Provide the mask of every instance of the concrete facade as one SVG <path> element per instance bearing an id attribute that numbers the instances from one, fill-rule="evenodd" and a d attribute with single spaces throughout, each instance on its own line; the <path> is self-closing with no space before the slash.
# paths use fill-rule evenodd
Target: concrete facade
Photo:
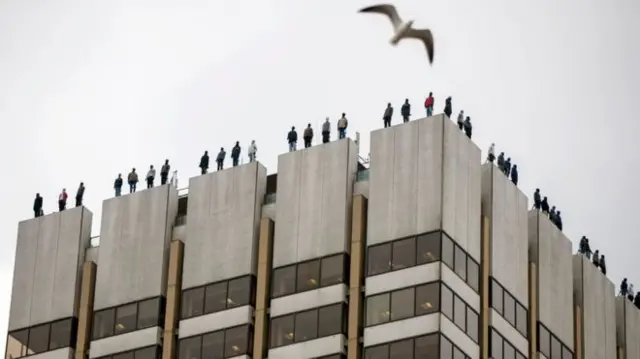
<path id="1" fill-rule="evenodd" d="M 618 359 L 635 359 L 640 358 L 640 340 L 637 339 L 640 337 L 640 310 L 635 307 L 629 300 L 619 296 L 615 298 L 616 307 L 617 344 L 620 349 L 621 356 Z"/>
<path id="2" fill-rule="evenodd" d="M 279 155 L 278 163 L 277 201 L 273 255 L 273 268 L 323 256 L 343 252 L 350 252 L 351 220 L 351 208 L 353 189 L 357 168 L 357 146 L 349 138 L 297 151 Z"/>
<path id="3" fill-rule="evenodd" d="M 582 333 L 583 359 L 616 359 L 616 320 L 615 285 L 596 267 L 582 254 L 575 254 L 573 258 L 574 292 L 574 303 L 580 307 Z"/>
<path id="4" fill-rule="evenodd" d="M 536 263 L 538 271 L 537 275 L 538 281 L 537 285 L 538 291 L 538 319 L 570 349 L 574 351 L 574 327 L 572 245 L 570 240 L 544 215 L 532 209 L 528 214 L 529 230 L 529 246 L 530 260 Z"/>
<path id="5" fill-rule="evenodd" d="M 493 164 L 487 162 L 482 169 L 482 213 L 490 219 L 490 275 L 494 278 L 522 304 L 528 309 L 528 258 L 529 254 L 528 231 L 528 201 L 526 195 L 521 191 Z"/>
<path id="6" fill-rule="evenodd" d="M 369 188 L 368 244 L 371 245 L 437 229 L 443 229 L 466 251 L 476 260 L 480 260 L 481 163 L 481 150 L 472 142 L 443 114 L 371 132 L 371 158 Z"/>
<path id="7" fill-rule="evenodd" d="M 189 190 L 184 261 L 183 266 L 182 288 L 185 289 L 239 276 L 256 273 L 257 252 L 260 212 L 266 188 L 266 168 L 259 163 L 256 162 L 191 178 L 189 184 Z"/>
<path id="8" fill-rule="evenodd" d="M 178 194 L 176 189 L 169 185 L 165 185 L 119 197 L 108 199 L 103 202 L 100 244 L 95 292 L 94 311 L 148 298 L 163 295 L 166 290 L 169 249 L 173 226 L 177 211 Z"/>
<path id="9" fill-rule="evenodd" d="M 19 223 L 15 262 L 11 305 L 8 330 L 10 331 L 77 315 L 79 303 L 79 293 L 81 282 L 81 269 L 85 256 L 85 250 L 89 244 L 92 221 L 92 213 L 84 207 L 77 207 L 61 212 L 57 212 L 38 218 L 26 220 Z"/>

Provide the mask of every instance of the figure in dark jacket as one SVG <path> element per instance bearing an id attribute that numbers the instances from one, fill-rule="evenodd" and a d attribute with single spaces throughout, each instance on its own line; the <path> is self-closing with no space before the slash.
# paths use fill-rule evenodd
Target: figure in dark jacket
<path id="1" fill-rule="evenodd" d="M 463 124 L 463 128 L 464 132 L 469 139 L 471 139 L 472 135 L 472 124 L 469 116 L 467 116 Z"/>
<path id="2" fill-rule="evenodd" d="M 562 220 L 561 213 L 562 212 L 558 211 L 556 213 L 555 219 L 555 223 L 558 229 L 561 231 L 563 230 L 563 224 Z"/>
<path id="3" fill-rule="evenodd" d="M 200 160 L 199 167 L 201 170 L 201 174 L 206 174 L 208 170 L 209 166 L 209 158 L 208 151 L 205 151 L 203 155 Z"/>
<path id="4" fill-rule="evenodd" d="M 450 118 L 453 111 L 452 108 L 452 99 L 451 97 L 447 97 L 445 104 L 444 113 Z"/>
<path id="5" fill-rule="evenodd" d="M 232 149 L 231 156 L 233 164 L 233 167 L 239 166 L 238 165 L 241 152 L 241 148 L 239 144 L 239 142 L 238 140 Z"/>
<path id="6" fill-rule="evenodd" d="M 217 170 L 223 170 L 225 157 L 226 157 L 226 152 L 222 146 L 216 158 L 217 166 Z"/>
<path id="7" fill-rule="evenodd" d="M 518 182 L 518 169 L 516 164 L 514 164 L 511 170 L 511 179 L 513 184 L 517 186 Z"/>
<path id="8" fill-rule="evenodd" d="M 540 211 L 541 209 L 541 199 L 540 190 L 541 189 L 537 188 L 534 193 L 534 202 L 533 206 L 536 210 Z"/>
<path id="9" fill-rule="evenodd" d="M 81 182 L 78 188 L 75 199 L 76 203 L 75 204 L 76 207 L 81 206 L 82 206 L 82 203 L 85 190 L 85 187 L 83 182 Z"/>
<path id="10" fill-rule="evenodd" d="M 541 202 L 540 205 L 541 205 L 541 209 L 543 213 L 548 215 L 549 213 L 549 206 L 547 197 L 545 196 Z"/>
<path id="11" fill-rule="evenodd" d="M 605 255 L 601 255 L 600 257 L 599 266 L 600 269 L 603 274 L 606 275 L 607 270 L 606 269 Z"/>
<path id="12" fill-rule="evenodd" d="M 118 174 L 118 176 L 114 182 L 114 184 L 115 196 L 118 197 L 121 195 L 121 191 L 123 184 L 122 174 Z"/>
<path id="13" fill-rule="evenodd" d="M 139 181 L 138 175 L 135 168 L 133 168 L 131 172 L 128 175 L 129 193 L 135 193 L 137 188 L 137 184 Z"/>
<path id="14" fill-rule="evenodd" d="M 313 130 L 310 123 L 309 123 L 307 127 L 304 131 L 303 133 L 304 147 L 307 148 L 311 147 L 312 143 L 313 135 L 314 135 Z"/>
<path id="15" fill-rule="evenodd" d="M 384 128 L 390 127 L 392 117 L 393 113 L 393 108 L 390 102 L 385 109 L 383 116 Z"/>
<path id="16" fill-rule="evenodd" d="M 296 151 L 297 143 L 297 133 L 295 130 L 295 126 L 292 126 L 287 136 L 287 139 L 289 147 L 289 152 L 293 152 Z"/>
<path id="17" fill-rule="evenodd" d="M 508 177 L 507 178 L 510 176 L 511 168 L 511 159 L 510 156 L 504 163 L 503 170 L 504 174 Z"/>
<path id="18" fill-rule="evenodd" d="M 404 123 L 409 122 L 409 118 L 411 114 L 411 106 L 408 99 L 405 99 L 405 103 L 402 105 L 401 110 L 401 114 L 403 118 L 403 121 Z"/>
<path id="19" fill-rule="evenodd" d="M 43 199 L 38 192 L 35 197 L 33 206 L 34 214 L 36 218 L 42 216 L 43 200 Z"/>
<path id="20" fill-rule="evenodd" d="M 165 185 L 167 183 L 168 177 L 170 170 L 169 160 L 167 159 L 166 158 L 165 162 L 161 168 L 161 173 L 160 171 L 161 179 L 161 185 Z"/>

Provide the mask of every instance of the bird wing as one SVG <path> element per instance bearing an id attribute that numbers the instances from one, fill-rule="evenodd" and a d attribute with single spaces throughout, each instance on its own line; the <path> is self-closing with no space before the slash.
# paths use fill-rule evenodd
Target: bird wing
<path id="1" fill-rule="evenodd" d="M 383 4 L 381 5 L 377 5 L 364 8 L 358 12 L 365 13 L 377 13 L 387 15 L 390 19 L 395 29 L 402 25 L 402 21 L 398 14 L 396 9 L 393 5 L 387 4 Z"/>
<path id="2" fill-rule="evenodd" d="M 410 29 L 405 36 L 407 38 L 412 38 L 421 40 L 424 44 L 426 48 L 430 63 L 433 63 L 434 55 L 434 41 L 433 36 L 430 30 L 428 29 L 416 30 L 418 29 Z"/>

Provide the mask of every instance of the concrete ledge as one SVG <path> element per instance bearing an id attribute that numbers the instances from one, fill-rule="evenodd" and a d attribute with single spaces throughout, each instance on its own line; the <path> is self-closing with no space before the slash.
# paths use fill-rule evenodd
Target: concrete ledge
<path id="1" fill-rule="evenodd" d="M 338 284 L 314 290 L 311 290 L 283 297 L 272 299 L 271 302 L 270 317 L 275 317 L 333 304 L 341 303 L 345 301 L 348 293 L 348 287 L 344 284 Z"/>
<path id="2" fill-rule="evenodd" d="M 501 315 L 491 308 L 489 311 L 490 325 L 496 329 L 502 337 L 513 345 L 516 349 L 522 353 L 529 353 L 529 343 L 527 338 L 525 337 L 506 321 Z"/>
<path id="3" fill-rule="evenodd" d="M 479 358 L 480 352 L 479 345 L 472 341 L 469 337 L 444 315 L 440 315 L 440 329 L 441 333 L 450 339 L 452 343 L 462 350 L 465 354 L 471 358 Z"/>
<path id="4" fill-rule="evenodd" d="M 51 351 L 49 351 L 42 353 L 28 356 L 29 359 L 72 359 L 73 355 L 73 350 L 69 347 L 65 348 L 62 348 Z"/>
<path id="5" fill-rule="evenodd" d="M 157 345 L 161 345 L 161 328 L 156 326 L 156 327 L 149 328 L 115 336 L 94 341 L 91 342 L 89 354 L 89 358 L 92 359 L 144 347 Z"/>
<path id="6" fill-rule="evenodd" d="M 344 334 L 339 334 L 331 336 L 320 338 L 300 343 L 293 344 L 268 350 L 268 359 L 282 359 L 305 358 L 314 358 L 337 353 L 343 353 L 345 348 L 346 340 Z"/>
<path id="7" fill-rule="evenodd" d="M 441 279 L 448 287 L 472 308 L 477 312 L 480 313 L 480 295 L 468 286 L 466 282 L 464 281 L 448 267 L 442 263 L 441 270 L 442 274 Z"/>
<path id="8" fill-rule="evenodd" d="M 179 326 L 178 335 L 180 339 L 232 327 L 252 323 L 252 319 L 254 308 L 248 305 L 240 307 L 209 314 L 183 320 L 180 321 Z"/>
<path id="9" fill-rule="evenodd" d="M 390 272 L 365 278 L 365 296 L 369 296 L 398 289 L 436 281 L 440 280 L 440 272 L 441 262 L 435 262 L 426 264 Z"/>
<path id="10" fill-rule="evenodd" d="M 365 328 L 364 331 L 364 347 L 368 347 L 390 342 L 405 338 L 410 338 L 437 332 L 440 330 L 440 313 L 434 313 L 426 315 L 397 321 Z"/>

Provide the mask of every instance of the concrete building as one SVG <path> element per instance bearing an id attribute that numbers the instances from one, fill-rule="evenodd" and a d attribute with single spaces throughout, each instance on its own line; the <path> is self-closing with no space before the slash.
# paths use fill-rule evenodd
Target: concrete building
<path id="1" fill-rule="evenodd" d="M 63 359 L 410 359 L 414 358 L 471 359 L 640 359 L 637 336 L 640 323 L 640 311 L 627 299 L 615 297 L 614 285 L 581 255 L 573 255 L 571 241 L 542 214 L 529 210 L 527 196 L 490 163 L 482 165 L 481 150 L 443 114 L 372 132 L 370 163 L 360 162 L 358 144 L 348 138 L 281 155 L 276 173 L 268 175 L 265 166 L 255 162 L 191 178 L 187 192 L 166 185 L 103 201 L 100 241 L 90 238 L 92 214 L 82 206 L 19 223 L 6 358 Z"/>

